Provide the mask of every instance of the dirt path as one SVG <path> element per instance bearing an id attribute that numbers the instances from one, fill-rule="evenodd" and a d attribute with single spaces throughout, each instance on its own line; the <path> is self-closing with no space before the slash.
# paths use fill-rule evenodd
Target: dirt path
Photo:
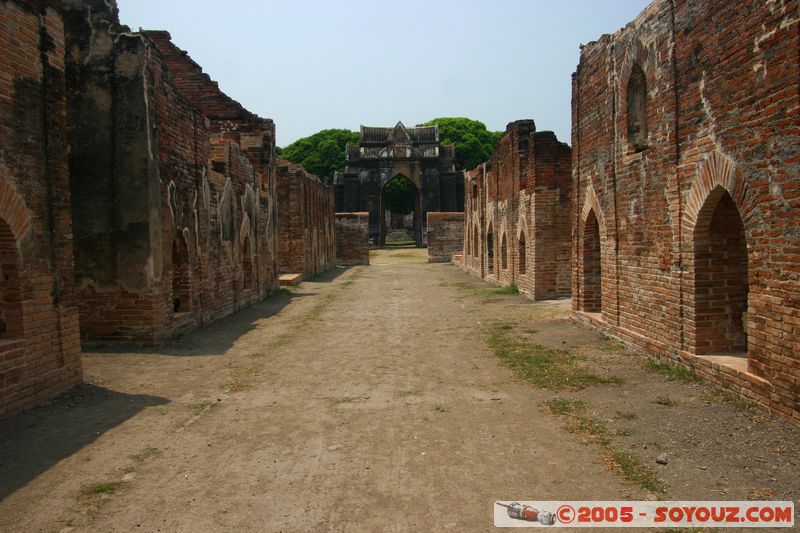
<path id="1" fill-rule="evenodd" d="M 646 433 L 663 430 L 664 414 L 635 396 L 660 383 L 659 394 L 676 396 L 689 388 L 700 395 L 703 387 L 639 368 L 603 338 L 566 320 L 568 302 L 531 303 L 521 297 L 497 295 L 453 266 L 424 264 L 424 251 L 402 249 L 376 254 L 370 267 L 338 271 L 243 312 L 159 350 L 85 354 L 86 384 L 48 405 L 2 422 L 0 439 L 0 530 L 51 531 L 90 530 L 117 531 L 492 531 L 492 501 L 499 499 L 642 499 L 655 491 L 622 476 L 594 435 L 567 431 L 563 419 L 542 408 L 555 398 L 569 401 L 556 413 L 575 418 L 601 417 L 619 450 L 633 450 L 649 465 L 659 437 Z M 624 375 L 617 383 L 561 392 L 538 389 L 520 379 L 494 354 L 510 342 L 532 342 L 580 351 L 581 364 L 603 376 Z M 764 439 L 784 440 L 780 453 L 759 450 L 773 488 L 752 482 L 775 496 L 789 497 L 797 492 L 797 431 L 769 420 L 747 422 L 752 416 L 723 401 L 697 406 L 750 423 L 748 445 L 770 445 Z M 670 497 L 720 497 L 704 491 L 718 486 L 680 463 L 667 472 L 653 471 L 667 483 Z M 697 434 L 698 451 L 712 455 L 702 476 L 717 475 L 710 436 Z M 728 482 L 753 475 L 738 467 L 726 472 Z M 728 441 L 719 445 L 729 454 L 742 451 Z M 640 434 L 628 442 L 618 426 Z M 667 449 L 672 459 L 683 443 Z M 669 413 L 684 417 L 678 404 Z"/>

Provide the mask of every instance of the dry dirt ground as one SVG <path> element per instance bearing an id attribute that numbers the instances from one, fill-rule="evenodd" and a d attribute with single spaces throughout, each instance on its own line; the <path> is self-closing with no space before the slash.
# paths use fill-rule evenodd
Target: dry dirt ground
<path id="1" fill-rule="evenodd" d="M 371 266 L 334 271 L 159 349 L 98 351 L 84 355 L 86 383 L 50 403 L 0 422 L 0 531 L 491 531 L 494 500 L 745 499 L 797 499 L 800 489 L 800 432 L 731 397 L 669 367 L 656 366 L 569 319 L 569 301 L 535 302 L 499 291 L 449 265 L 427 265 L 422 250 L 404 249 L 374 253 Z"/>

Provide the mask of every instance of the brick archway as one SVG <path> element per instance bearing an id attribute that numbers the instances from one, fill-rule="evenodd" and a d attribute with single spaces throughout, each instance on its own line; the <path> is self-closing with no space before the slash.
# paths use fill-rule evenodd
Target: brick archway
<path id="1" fill-rule="evenodd" d="M 746 226 L 743 214 L 746 210 L 746 186 L 737 174 L 733 161 L 718 151 L 714 151 L 699 164 L 696 178 L 688 195 L 682 224 L 685 240 L 691 247 L 687 254 L 690 277 L 688 314 L 689 350 L 698 355 L 720 354 L 746 356 L 747 352 L 748 307 L 750 290 L 749 277 L 749 263 Z"/>
<path id="2" fill-rule="evenodd" d="M 606 223 L 595 192 L 593 186 L 590 185 L 586 192 L 581 216 L 578 239 L 580 250 L 578 258 L 579 264 L 579 291 L 577 295 L 579 310 L 589 313 L 602 313 L 602 279 L 603 243 L 606 236 Z"/>

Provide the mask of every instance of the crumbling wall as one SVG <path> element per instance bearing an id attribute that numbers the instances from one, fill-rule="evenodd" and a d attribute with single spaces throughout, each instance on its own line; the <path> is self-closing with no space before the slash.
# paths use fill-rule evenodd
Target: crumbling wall
<path id="1" fill-rule="evenodd" d="M 166 32 L 133 33 L 119 24 L 115 7 L 102 0 L 67 0 L 64 4 L 69 54 L 70 182 L 74 198 L 76 273 L 80 288 L 81 332 L 85 341 L 128 341 L 154 344 L 230 313 L 266 296 L 276 285 L 273 186 L 271 179 L 274 127 L 271 122 L 245 113 L 239 104 L 230 104 L 239 113 L 225 124 L 222 111 L 212 119 L 198 94 L 212 93 L 217 102 L 233 102 L 204 74 L 189 88 L 179 83 L 185 68 L 198 69 L 185 52 L 172 45 Z"/>
<path id="2" fill-rule="evenodd" d="M 358 212 L 356 213 L 335 213 L 335 222 L 336 260 L 339 265 L 347 266 L 356 265 L 369 265 L 369 212 Z"/>
<path id="3" fill-rule="evenodd" d="M 571 194 L 571 152 L 568 146 L 558 141 L 552 132 L 537 132 L 533 120 L 520 120 L 509 124 L 490 161 L 467 173 L 465 179 L 465 194 L 464 253 L 459 262 L 466 270 L 504 285 L 516 284 L 522 292 L 534 299 L 545 299 L 568 296 L 570 292 Z"/>
<path id="4" fill-rule="evenodd" d="M 61 392 L 81 379 L 78 315 L 75 302 L 67 155 L 64 29 L 58 1 L 28 2 L 8 0 L 0 3 L 0 125 L 0 417 Z"/>
<path id="5" fill-rule="evenodd" d="M 462 251 L 464 247 L 465 221 L 464 212 L 428 212 L 427 218 L 428 263 L 451 262 L 454 253 Z"/>
<path id="6" fill-rule="evenodd" d="M 787 419 L 799 422 L 797 381 L 800 376 L 798 313 L 800 278 L 796 268 L 800 229 L 797 223 L 800 191 L 798 66 L 800 13 L 798 2 L 700 2 L 656 0 L 624 28 L 584 47 L 573 81 L 573 199 L 573 304 L 575 315 L 659 357 L 664 357 L 752 398 Z"/>
<path id="7" fill-rule="evenodd" d="M 317 177 L 306 172 L 302 166 L 285 161 L 279 161 L 276 170 L 278 217 L 278 271 L 282 274 L 302 274 L 304 280 L 336 266 L 336 248 L 334 226 L 335 207 L 333 190 L 322 182 Z"/>

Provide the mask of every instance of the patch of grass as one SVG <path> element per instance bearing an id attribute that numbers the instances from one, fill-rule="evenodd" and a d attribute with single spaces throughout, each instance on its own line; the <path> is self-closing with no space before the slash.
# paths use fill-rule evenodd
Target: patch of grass
<path id="1" fill-rule="evenodd" d="M 419 396 L 422 394 L 420 391 L 413 389 L 409 390 L 398 391 L 397 395 L 399 397 Z"/>
<path id="2" fill-rule="evenodd" d="M 513 283 L 509 285 L 482 291 L 482 295 L 519 295 L 520 293 L 518 286 Z"/>
<path id="3" fill-rule="evenodd" d="M 229 369 L 229 375 L 230 379 L 225 388 L 230 392 L 240 392 L 250 388 L 252 378 L 256 377 L 260 372 L 260 368 L 253 366 L 246 366 L 233 363 L 229 363 L 226 365 Z"/>
<path id="4" fill-rule="evenodd" d="M 546 409 L 551 413 L 557 415 L 572 415 L 586 411 L 586 404 L 584 401 L 575 399 L 566 399 L 557 397 L 546 401 L 543 404 Z"/>
<path id="5" fill-rule="evenodd" d="M 609 470 L 615 471 L 622 477 L 653 493 L 664 494 L 667 490 L 666 484 L 659 478 L 656 471 L 643 463 L 639 457 L 630 451 L 624 450 L 615 445 L 613 440 L 614 436 L 626 436 L 630 433 L 623 429 L 613 431 L 606 422 L 589 413 L 587 404 L 580 400 L 555 398 L 545 401 L 543 406 L 552 413 L 567 419 L 566 429 L 573 433 L 578 433 L 585 436 L 589 442 L 596 444 L 603 449 L 603 462 Z"/>
<path id="6" fill-rule="evenodd" d="M 628 413 L 624 412 L 616 411 L 615 416 L 620 419 L 629 421 L 637 419 L 638 417 L 639 416 L 634 413 Z"/>
<path id="7" fill-rule="evenodd" d="M 87 495 L 108 495 L 116 493 L 122 486 L 122 482 L 108 482 L 104 483 L 97 483 L 90 485 L 84 487 L 82 492 Z"/>
<path id="8" fill-rule="evenodd" d="M 614 433 L 617 436 L 623 436 L 623 437 L 631 435 L 631 431 L 629 429 L 625 428 L 621 428 L 616 430 Z"/>
<path id="9" fill-rule="evenodd" d="M 698 382 L 703 381 L 701 377 L 695 373 L 684 368 L 652 359 L 643 359 L 641 365 L 645 370 L 660 373 L 672 379 L 676 379 L 685 382 Z"/>
<path id="10" fill-rule="evenodd" d="M 291 296 L 292 292 L 291 290 L 285 287 L 280 287 L 270 291 L 269 296 L 270 297 L 274 297 Z"/>
<path id="11" fill-rule="evenodd" d="M 257 352 L 249 354 L 249 357 L 255 358 L 259 358 L 266 357 L 266 352 Z"/>
<path id="12" fill-rule="evenodd" d="M 665 396 L 660 396 L 652 401 L 652 403 L 668 407 L 673 407 L 678 406 L 679 402 L 669 397 Z"/>
<path id="13" fill-rule="evenodd" d="M 190 406 L 192 411 L 196 414 L 199 414 L 204 411 L 214 406 L 216 403 L 209 400 L 204 401 L 195 403 Z"/>
<path id="14" fill-rule="evenodd" d="M 532 343 L 522 343 L 512 339 L 509 331 L 514 327 L 507 324 L 494 324 L 489 331 L 489 344 L 500 359 L 517 375 L 538 388 L 554 390 L 561 390 L 565 388 L 583 388 L 593 385 L 622 383 L 621 378 L 600 376 L 578 365 L 581 358 L 564 350 L 559 350 Z"/>
<path id="15" fill-rule="evenodd" d="M 448 409 L 443 406 L 439 405 L 437 405 L 433 407 L 433 410 L 439 412 L 443 413 L 448 412 Z"/>
<path id="16" fill-rule="evenodd" d="M 702 399 L 708 402 L 715 403 L 730 403 L 735 407 L 737 411 L 742 411 L 750 409 L 756 406 L 755 402 L 724 389 L 715 388 L 706 392 L 702 395 Z"/>
<path id="17" fill-rule="evenodd" d="M 618 471 L 624 478 L 655 494 L 665 494 L 667 491 L 667 486 L 658 476 L 657 472 L 649 466 L 644 464 L 639 456 L 629 451 L 610 446 L 605 457 L 607 466 L 614 470 Z"/>
<path id="18" fill-rule="evenodd" d="M 158 448 L 152 447 L 146 447 L 141 453 L 129 455 L 129 459 L 133 460 L 133 461 L 138 463 L 142 463 L 153 457 L 158 455 L 162 452 Z"/>

